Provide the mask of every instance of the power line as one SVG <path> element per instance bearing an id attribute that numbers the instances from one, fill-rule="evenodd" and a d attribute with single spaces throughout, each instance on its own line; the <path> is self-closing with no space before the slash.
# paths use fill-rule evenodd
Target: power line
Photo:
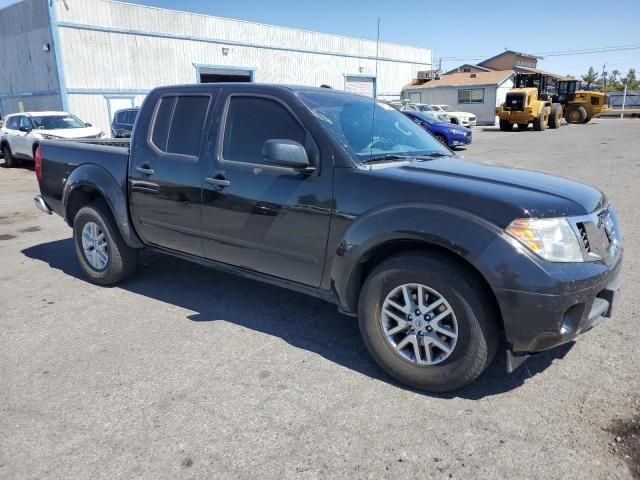
<path id="1" fill-rule="evenodd" d="M 635 50 L 640 49 L 640 44 L 625 44 L 627 45 L 622 45 L 581 49 L 552 51 L 548 52 L 537 52 L 533 55 L 546 57 L 553 56 L 567 56 L 600 53 L 605 53 L 619 51 Z M 495 56 L 495 54 L 490 55 L 464 56 L 447 56 L 439 57 L 443 60 L 456 60 L 460 61 L 486 59 Z"/>

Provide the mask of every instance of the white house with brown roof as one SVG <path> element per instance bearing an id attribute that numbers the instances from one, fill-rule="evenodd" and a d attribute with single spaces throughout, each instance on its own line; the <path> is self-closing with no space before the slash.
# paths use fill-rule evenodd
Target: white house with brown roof
<path id="1" fill-rule="evenodd" d="M 496 107 L 504 102 L 507 91 L 513 87 L 514 70 L 501 70 L 499 71 L 481 71 L 452 73 L 426 81 L 420 81 L 416 80 L 403 88 L 401 98 L 414 103 L 422 103 L 438 105 L 447 104 L 459 111 L 469 112 L 476 115 L 478 125 L 494 125 L 496 121 L 495 111 Z"/>

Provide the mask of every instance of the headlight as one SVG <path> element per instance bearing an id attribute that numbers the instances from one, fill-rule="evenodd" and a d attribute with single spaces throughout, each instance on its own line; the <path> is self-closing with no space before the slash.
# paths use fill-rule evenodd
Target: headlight
<path id="1" fill-rule="evenodd" d="M 453 128 L 450 128 L 447 130 L 451 133 L 455 134 L 460 133 L 457 129 Z"/>
<path id="2" fill-rule="evenodd" d="M 62 138 L 54 135 L 44 134 L 39 134 L 41 135 L 43 139 L 51 140 L 55 140 L 60 139 Z"/>
<path id="3" fill-rule="evenodd" d="M 545 260 L 552 262 L 583 262 L 584 258 L 579 241 L 571 226 L 566 218 L 551 218 L 547 219 L 518 219 L 513 221 L 505 231 L 516 239 L 531 251 Z"/>

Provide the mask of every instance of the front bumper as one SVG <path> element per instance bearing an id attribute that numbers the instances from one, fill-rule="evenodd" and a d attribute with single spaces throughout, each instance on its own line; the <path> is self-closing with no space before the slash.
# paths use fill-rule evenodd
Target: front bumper
<path id="1" fill-rule="evenodd" d="M 620 275 L 623 259 L 622 249 L 607 263 L 600 261 L 573 263 L 560 263 L 546 262 L 529 252 L 516 241 L 505 235 L 497 238 L 478 256 L 476 264 L 494 292 L 502 317 L 507 348 L 513 355 L 520 356 L 547 350 L 568 342 L 612 316 L 622 279 Z"/>
<path id="2" fill-rule="evenodd" d="M 472 135 L 465 135 L 453 134 L 449 136 L 447 142 L 449 147 L 455 147 L 467 145 L 472 142 Z"/>
<path id="3" fill-rule="evenodd" d="M 508 339 L 509 349 L 515 356 L 536 353 L 553 348 L 573 340 L 581 334 L 590 330 L 612 316 L 623 280 L 617 272 L 612 279 L 608 274 L 591 287 L 575 292 L 556 295 L 549 295 L 507 290 L 496 290 L 496 295 L 505 319 L 505 328 L 509 330 Z"/>

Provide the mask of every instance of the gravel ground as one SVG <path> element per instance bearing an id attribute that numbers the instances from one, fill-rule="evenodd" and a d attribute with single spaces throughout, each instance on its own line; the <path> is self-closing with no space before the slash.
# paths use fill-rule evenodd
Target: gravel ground
<path id="1" fill-rule="evenodd" d="M 461 154 L 474 160 L 542 170 L 592 183 L 608 193 L 619 211 L 625 240 L 625 284 L 615 317 L 572 344 L 530 359 L 527 366 L 510 375 L 505 374 L 503 354 L 475 384 L 453 395 L 427 395 L 401 388 L 379 371 L 366 354 L 353 319 L 338 314 L 332 305 L 282 289 L 231 276 L 157 254 L 145 254 L 140 274 L 118 288 L 99 288 L 84 281 L 72 251 L 71 231 L 59 217 L 40 214 L 31 203 L 38 186 L 30 169 L 0 169 L 0 479 L 239 478 L 445 478 L 640 479 L 640 331 L 638 321 L 640 290 L 640 216 L 638 212 L 640 121 L 595 120 L 588 124 L 541 132 L 500 132 L 494 128 L 475 128 L 473 145 Z"/>

